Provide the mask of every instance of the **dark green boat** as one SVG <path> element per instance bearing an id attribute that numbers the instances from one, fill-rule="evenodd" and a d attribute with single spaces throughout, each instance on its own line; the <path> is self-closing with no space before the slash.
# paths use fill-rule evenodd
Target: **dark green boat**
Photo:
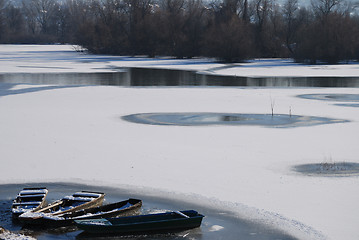
<path id="1" fill-rule="evenodd" d="M 75 220 L 76 225 L 81 229 L 88 233 L 105 234 L 131 234 L 142 233 L 172 231 L 188 229 L 200 227 L 202 220 L 204 216 L 193 210 L 188 210 L 184 211 L 168 212 L 164 213 L 143 215 L 123 217 L 99 219 L 79 220 Z"/>

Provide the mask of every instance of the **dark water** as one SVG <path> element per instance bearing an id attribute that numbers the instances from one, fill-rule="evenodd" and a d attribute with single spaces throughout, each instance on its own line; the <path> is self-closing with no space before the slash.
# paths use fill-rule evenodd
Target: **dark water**
<path id="1" fill-rule="evenodd" d="M 263 77 L 259 78 L 228 76 L 219 76 L 207 74 L 200 74 L 193 71 L 153 69 L 137 68 L 127 68 L 125 69 L 118 69 L 118 72 L 106 73 L 22 73 L 0 74 L 0 82 L 11 83 L 51 84 L 62 85 L 104 85 L 127 86 L 235 86 L 280 87 L 359 87 L 359 77 Z"/>
<path id="2" fill-rule="evenodd" d="M 192 239 L 215 240 L 224 239 L 263 240 L 294 240 L 295 238 L 276 229 L 235 217 L 230 211 L 206 208 L 197 203 L 192 203 L 163 198 L 144 196 L 129 190 L 104 187 L 94 187 L 86 185 L 57 183 L 41 183 L 37 184 L 14 184 L 0 185 L 0 225 L 9 230 L 22 233 L 28 235 L 41 239 L 162 239 Z M 106 193 L 106 198 L 105 202 L 109 203 L 124 200 L 131 197 L 142 199 L 143 201 L 142 213 L 146 213 L 162 211 L 178 210 L 193 209 L 205 215 L 201 227 L 176 233 L 132 236 L 106 236 L 98 237 L 85 235 L 75 227 L 69 228 L 48 229 L 44 230 L 24 229 L 16 223 L 12 222 L 10 209 L 12 200 L 23 187 L 37 187 L 45 186 L 50 190 L 47 199 L 49 201 L 55 200 L 78 191 L 85 190 L 100 191 Z"/>

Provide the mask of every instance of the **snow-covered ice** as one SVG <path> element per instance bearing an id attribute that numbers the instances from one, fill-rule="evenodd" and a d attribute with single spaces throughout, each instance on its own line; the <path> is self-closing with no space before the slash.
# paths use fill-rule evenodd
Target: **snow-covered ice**
<path id="1" fill-rule="evenodd" d="M 51 182 L 58 181 L 75 182 L 137 189 L 146 193 L 154 193 L 189 200 L 201 200 L 209 206 L 232 209 L 239 216 L 270 224 L 289 232 L 300 239 L 333 239 L 350 240 L 359 239 L 359 209 L 357 205 L 359 198 L 359 176 L 329 177 L 318 175 L 310 176 L 293 171 L 293 167 L 301 164 L 320 163 L 328 161 L 359 163 L 359 112 L 357 107 L 336 105 L 344 102 L 299 98 L 304 94 L 359 94 L 359 88 L 288 88 L 204 87 L 158 88 L 99 86 L 51 86 L 1 83 L 0 88 L 0 146 L 1 166 L 0 183 Z M 257 62 L 243 64 L 252 66 L 244 70 L 240 66 L 227 67 L 207 59 L 186 60 L 133 58 L 109 56 L 97 56 L 74 52 L 71 46 L 40 46 L 0 45 L 0 73 L 33 72 L 87 72 L 112 71 L 119 67 L 137 66 L 196 70 L 224 74 L 242 74 L 247 71 L 248 76 L 259 75 L 304 75 L 316 72 L 320 75 L 359 76 L 359 65 L 311 66 L 299 65 L 280 59 L 274 67 L 262 66 Z M 169 126 L 138 124 L 125 121 L 121 116 L 139 113 L 206 112 L 258 114 L 271 114 L 271 100 L 275 100 L 274 112 L 278 114 L 288 114 L 289 110 L 296 115 L 323 117 L 348 120 L 348 122 L 291 128 L 271 128 L 259 126 L 230 126 L 222 125 L 200 126 Z"/>

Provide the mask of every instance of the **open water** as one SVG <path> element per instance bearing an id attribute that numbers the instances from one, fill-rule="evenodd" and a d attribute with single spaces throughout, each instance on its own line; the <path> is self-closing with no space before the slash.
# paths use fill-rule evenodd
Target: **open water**
<path id="1" fill-rule="evenodd" d="M 10 184 L 0 185 L 0 226 L 12 231 L 32 236 L 40 240 L 45 239 L 161 239 L 198 239 L 209 240 L 230 239 L 257 240 L 292 240 L 296 239 L 288 234 L 261 224 L 236 217 L 229 211 L 207 208 L 198 203 L 193 203 L 158 197 L 146 196 L 142 196 L 129 190 L 105 187 L 97 187 L 77 184 L 55 183 L 40 183 L 36 184 Z M 156 212 L 186 210 L 193 209 L 206 216 L 205 217 L 200 228 L 193 229 L 175 233 L 159 234 L 120 236 L 97 236 L 85 235 L 75 227 L 51 229 L 28 229 L 24 228 L 18 223 L 12 221 L 11 216 L 11 209 L 12 200 L 16 197 L 17 193 L 25 187 L 39 187 L 44 185 L 50 190 L 47 199 L 50 202 L 82 190 L 100 191 L 106 193 L 105 203 L 121 201 L 130 198 L 137 198 L 143 200 L 143 205 L 141 212 L 144 214 Z"/>
<path id="2" fill-rule="evenodd" d="M 192 71 L 172 70 L 137 68 L 126 68 L 122 69 L 118 69 L 118 72 L 95 73 L 18 73 L 0 74 L 0 82 L 11 83 L 51 84 L 62 85 L 105 85 L 128 86 L 234 86 L 269 87 L 359 87 L 359 78 L 355 77 L 259 77 L 218 76 L 209 74 L 199 73 Z"/>

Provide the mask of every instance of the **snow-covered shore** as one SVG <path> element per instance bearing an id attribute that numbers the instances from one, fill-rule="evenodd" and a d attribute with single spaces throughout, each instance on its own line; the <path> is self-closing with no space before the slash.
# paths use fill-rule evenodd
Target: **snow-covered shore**
<path id="1" fill-rule="evenodd" d="M 67 87 L 0 83 L 0 144 L 1 168 L 0 183 L 14 183 L 44 181 L 63 181 L 136 188 L 140 190 L 189 199 L 201 199 L 208 205 L 224 205 L 235 210 L 239 216 L 262 221 L 290 232 L 301 239 L 333 239 L 352 240 L 359 238 L 359 211 L 357 204 L 359 197 L 359 175 L 342 177 L 309 176 L 293 171 L 293 166 L 300 164 L 330 162 L 359 162 L 358 134 L 359 128 L 359 112 L 356 106 L 338 106 L 339 101 L 326 101 L 298 98 L 299 94 L 359 94 L 359 89 L 355 88 L 182 88 L 129 88 L 106 86 L 93 86 Z M 160 67 L 206 71 L 224 69 L 223 65 L 206 60 L 158 60 L 95 56 L 75 52 L 68 46 L 36 46 L 0 45 L 0 73 L 31 72 L 84 72 L 113 71 L 117 68 L 129 66 Z M 152 112 L 216 112 L 269 114 L 274 101 L 274 113 L 288 114 L 290 108 L 293 114 L 349 120 L 351 122 L 291 128 L 275 128 L 256 126 L 160 126 L 130 123 L 121 119 L 124 115 Z M 294 75 L 315 71 L 323 75 L 330 74 L 332 68 L 336 68 L 336 74 L 359 76 L 359 65 L 329 66 L 318 71 L 313 67 L 293 64 L 287 68 L 303 68 Z M 268 67 L 257 67 L 250 75 L 267 73 Z M 286 65 L 269 69 L 278 75 L 286 71 Z"/>
<path id="2" fill-rule="evenodd" d="M 77 47 L 69 45 L 0 45 L 0 73 L 16 73 L 71 72 L 79 72 L 83 73 L 92 72 L 113 72 L 126 67 L 160 68 L 178 70 L 191 70 L 201 72 L 208 74 L 253 77 L 277 77 L 326 76 L 355 77 L 359 76 L 359 63 L 355 63 L 339 65 L 308 65 L 296 63 L 289 59 L 261 59 L 250 61 L 246 63 L 226 64 L 218 63 L 210 59 L 185 59 L 161 58 L 130 57 L 99 55 L 89 55 L 85 53 L 76 52 Z"/>

